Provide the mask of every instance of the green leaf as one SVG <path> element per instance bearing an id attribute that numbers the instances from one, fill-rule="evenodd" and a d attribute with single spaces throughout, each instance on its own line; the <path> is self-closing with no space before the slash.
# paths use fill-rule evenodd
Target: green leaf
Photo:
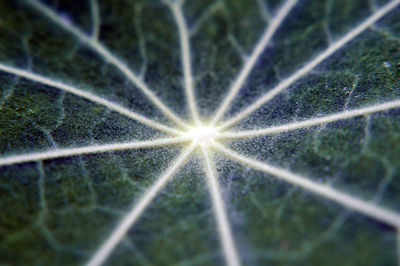
<path id="1" fill-rule="evenodd" d="M 0 263 L 6 265 L 239 265 L 397 265 L 400 260 L 400 63 L 400 0 L 325 0 L 321 1 L 301 0 L 134 0 L 94 0 L 78 1 L 56 0 L 6 0 L 0 3 Z"/>

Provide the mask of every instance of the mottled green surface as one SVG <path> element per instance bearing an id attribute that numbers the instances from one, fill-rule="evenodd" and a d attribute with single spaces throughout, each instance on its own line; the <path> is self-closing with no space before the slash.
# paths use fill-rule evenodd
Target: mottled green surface
<path id="1" fill-rule="evenodd" d="M 87 155 L 0 167 L 0 265 L 77 265 L 86 263 L 135 201 L 177 157 L 182 146 Z M 393 228 L 320 197 L 214 154 L 215 160 L 238 252 L 244 265 L 398 265 L 396 232 Z M 227 143 L 233 150 L 293 171 L 365 200 L 371 200 L 395 212 L 400 212 L 400 113 L 398 109 L 302 130 Z M 260 128 L 384 102 L 400 98 L 400 9 L 392 12 L 256 112 L 235 126 L 235 130 Z M 158 138 L 166 135 L 79 97 L 0 71 L 0 157 L 50 149 Z M 123 74 L 74 37 L 21 0 L 1 0 L 0 5 L 0 62 L 29 70 L 85 89 L 165 124 L 173 125 Z M 158 196 L 106 262 L 110 265 L 222 265 L 224 261 L 215 219 L 206 184 L 201 160 L 197 152 Z M 284 1 L 242 0 L 185 0 L 185 17 L 192 30 L 191 42 L 197 101 L 204 117 L 211 115 L 223 99 L 230 85 L 276 10 Z M 163 102 L 185 119 L 189 120 L 188 106 L 185 102 L 178 33 L 174 19 L 162 1 L 136 0 L 99 0 L 101 25 L 100 41 L 139 74 Z M 307 62 L 388 1 L 384 0 L 299 0 L 258 62 L 225 118 L 232 116 Z M 88 34 L 92 31 L 90 1 L 46 0 L 47 5 Z"/>

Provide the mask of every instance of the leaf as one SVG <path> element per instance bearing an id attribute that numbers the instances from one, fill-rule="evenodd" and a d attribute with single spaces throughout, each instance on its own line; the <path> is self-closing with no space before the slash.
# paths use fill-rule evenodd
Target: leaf
<path id="1" fill-rule="evenodd" d="M 0 262 L 6 265 L 149 265 L 267 265 L 395 265 L 399 264 L 400 190 L 400 43 L 399 0 L 316 1 L 298 0 L 267 1 L 257 0 L 74 1 L 8 0 L 0 3 L 0 232 Z"/>

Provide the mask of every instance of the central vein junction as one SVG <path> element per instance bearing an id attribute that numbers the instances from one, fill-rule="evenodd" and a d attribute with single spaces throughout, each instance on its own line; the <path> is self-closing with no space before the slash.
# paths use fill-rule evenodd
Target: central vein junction
<path id="1" fill-rule="evenodd" d="M 200 125 L 201 126 L 191 128 L 185 133 L 184 134 L 185 137 L 198 141 L 199 144 L 203 146 L 208 146 L 213 144 L 215 139 L 218 134 L 217 128 L 213 127 Z"/>

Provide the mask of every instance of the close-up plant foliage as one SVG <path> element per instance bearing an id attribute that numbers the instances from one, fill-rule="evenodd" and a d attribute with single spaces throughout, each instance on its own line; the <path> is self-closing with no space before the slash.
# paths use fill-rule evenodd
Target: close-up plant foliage
<path id="1" fill-rule="evenodd" d="M 398 265 L 400 261 L 400 49 L 400 0 L 82 0 L 2 0 L 0 8 L 0 265 L 386 265 Z"/>

